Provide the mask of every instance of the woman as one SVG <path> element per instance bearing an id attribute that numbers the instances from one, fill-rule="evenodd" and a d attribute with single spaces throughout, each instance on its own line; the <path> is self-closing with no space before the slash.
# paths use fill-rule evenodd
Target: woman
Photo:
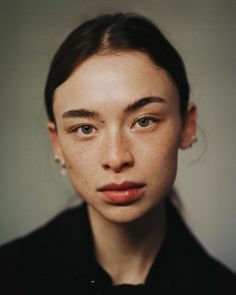
<path id="1" fill-rule="evenodd" d="M 48 129 L 56 160 L 67 171 L 75 190 L 84 201 L 81 206 L 66 211 L 38 230 L 1 248 L 1 259 L 3 284 L 8 285 L 8 293 L 36 294 L 40 293 L 61 294 L 132 294 L 168 294 L 178 290 L 184 294 L 226 294 L 230 289 L 235 288 L 235 275 L 208 255 L 188 230 L 168 196 L 172 189 L 176 175 L 178 150 L 189 148 L 196 140 L 196 106 L 189 102 L 189 87 L 184 66 L 180 56 L 159 30 L 148 20 L 138 15 L 117 13 L 113 15 L 103 15 L 86 22 L 73 31 L 60 47 L 52 62 L 45 90 L 45 101 L 49 120 Z"/>

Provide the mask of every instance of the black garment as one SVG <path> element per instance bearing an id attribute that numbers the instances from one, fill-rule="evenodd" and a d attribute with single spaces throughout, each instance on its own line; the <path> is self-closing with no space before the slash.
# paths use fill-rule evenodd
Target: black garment
<path id="1" fill-rule="evenodd" d="M 187 228 L 176 209 L 167 201 L 167 236 L 160 250 L 155 259 L 144 284 L 136 285 L 130 285 L 126 284 L 113 286 L 110 277 L 96 261 L 93 250 L 92 234 L 85 204 L 63 212 L 43 227 L 23 238 L 18 239 L 5 245 L 0 248 L 0 282 L 1 289 L 6 288 L 5 294 L 59 294 L 76 295 L 138 294 L 176 294 L 176 290 L 180 294 L 236 294 L 236 276 L 206 253 Z"/>

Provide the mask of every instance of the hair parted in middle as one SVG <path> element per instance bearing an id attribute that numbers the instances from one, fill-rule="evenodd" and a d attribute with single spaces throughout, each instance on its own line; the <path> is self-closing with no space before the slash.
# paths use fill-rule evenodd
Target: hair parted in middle
<path id="1" fill-rule="evenodd" d="M 180 112 L 183 119 L 185 118 L 189 97 L 189 85 L 184 64 L 180 55 L 159 29 L 159 28 L 146 18 L 140 15 L 132 13 L 117 13 L 115 14 L 106 14 L 98 16 L 83 23 L 69 34 L 56 53 L 52 61 L 47 80 L 45 90 L 45 102 L 47 113 L 49 120 L 55 122 L 53 111 L 53 98 L 55 89 L 65 81 L 70 76 L 77 66 L 90 57 L 96 54 L 103 54 L 116 53 L 128 51 L 139 51 L 147 54 L 154 64 L 166 71 L 172 79 L 178 89 L 180 100 Z"/>

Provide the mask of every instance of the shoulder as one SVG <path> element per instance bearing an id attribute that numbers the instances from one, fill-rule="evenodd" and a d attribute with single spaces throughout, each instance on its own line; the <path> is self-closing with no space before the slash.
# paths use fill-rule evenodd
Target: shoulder
<path id="1" fill-rule="evenodd" d="M 209 277 L 211 277 L 213 284 L 214 287 L 216 291 L 216 294 L 230 294 L 233 290 L 236 294 L 236 274 L 223 264 L 214 258 L 210 257 L 209 258 L 209 263 L 210 267 L 208 268 L 212 271 L 212 275 L 210 274 L 209 273 Z"/>
<path id="2" fill-rule="evenodd" d="M 18 239 L 5 245 L 0 248 L 0 275 L 1 285 L 8 286 L 13 289 L 12 282 L 15 286 L 19 287 L 21 283 L 21 267 L 22 245 L 22 239 Z"/>
<path id="3" fill-rule="evenodd" d="M 74 234 L 71 224 L 83 223 L 83 219 L 86 218 L 86 208 L 84 202 L 83 204 L 74 208 L 67 209 L 63 211 L 57 215 L 48 222 L 42 226 L 22 237 L 16 239 L 5 244 L 0 247 L 0 259 L 9 255 L 19 255 L 23 254 L 22 252 L 27 245 L 33 246 L 33 244 L 39 247 L 43 244 L 48 245 L 51 243 L 57 242 L 61 239 L 65 239 L 65 236 L 72 235 Z"/>
<path id="4" fill-rule="evenodd" d="M 168 204 L 167 211 L 167 217 L 169 233 L 169 260 L 172 262 L 169 268 L 173 270 L 173 281 L 175 282 L 175 286 L 179 286 L 179 289 L 186 289 L 196 291 L 198 294 L 207 292 L 209 294 L 228 294 L 228 292 L 234 290 L 236 295 L 236 274 L 223 264 L 208 253 L 204 247 L 191 231 L 179 212 L 172 204 Z M 193 290 L 193 286 L 195 286 L 194 290 Z"/>
<path id="5" fill-rule="evenodd" d="M 83 224 L 83 220 L 85 215 L 85 204 L 79 205 L 81 206 L 66 210 L 56 216 L 46 224 L 23 237 L 14 240 L 5 244 L 0 247 L 0 282 L 9 290 L 9 294 L 24 289 L 23 285 L 31 276 L 33 280 L 33 272 L 39 274 L 44 272 L 48 268 L 56 268 L 60 262 L 58 261 L 58 257 L 61 258 L 64 252 L 70 251 L 70 245 L 68 245 L 67 240 L 68 238 L 72 244 L 74 239 L 79 239 L 80 235 L 80 229 L 77 225 Z M 75 228 L 76 227 L 76 236 L 75 233 Z M 76 226 L 70 226 L 75 224 Z"/>
<path id="6" fill-rule="evenodd" d="M 48 222 L 42 226 L 22 237 L 16 239 L 5 244 L 0 247 L 0 254 L 1 260 L 5 255 L 14 254 L 16 255 L 23 254 L 22 251 L 27 244 L 32 244 L 36 242 L 45 243 L 52 242 L 61 238 L 64 238 L 63 234 L 70 234 L 71 226 L 74 222 L 78 223 L 81 218 L 83 218 L 83 214 L 85 210 L 84 204 L 77 207 L 65 210 L 57 215 Z M 38 245 L 40 244 L 35 244 Z"/>

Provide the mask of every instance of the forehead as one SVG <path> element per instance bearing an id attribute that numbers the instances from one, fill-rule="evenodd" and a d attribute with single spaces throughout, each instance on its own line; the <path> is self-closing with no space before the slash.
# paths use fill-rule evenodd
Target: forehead
<path id="1" fill-rule="evenodd" d="M 155 65 L 146 54 L 139 52 L 123 52 L 118 53 L 94 55 L 79 65 L 67 80 L 56 89 L 54 99 L 54 110 L 61 112 L 71 108 L 76 108 L 82 105 L 84 107 L 104 107 L 104 105 L 112 104 L 117 107 L 125 105 L 142 97 L 151 96 L 157 96 L 164 97 L 170 104 L 175 103 L 178 98 L 178 92 L 174 83 L 167 73 L 161 68 Z"/>

